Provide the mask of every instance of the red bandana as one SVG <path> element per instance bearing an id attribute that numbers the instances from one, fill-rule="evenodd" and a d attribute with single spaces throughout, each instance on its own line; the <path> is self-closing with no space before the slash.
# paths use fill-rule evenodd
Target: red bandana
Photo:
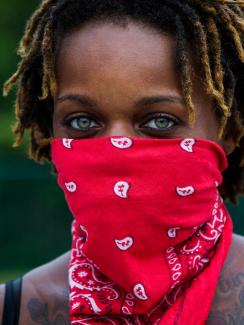
<path id="1" fill-rule="evenodd" d="M 212 141 L 197 139 L 150 139 L 115 136 L 95 139 L 52 139 L 52 158 L 58 172 L 58 183 L 65 192 L 65 196 L 75 220 L 72 229 L 73 240 L 72 253 L 69 270 L 70 296 L 70 315 L 72 324 L 138 324 L 195 325 L 204 323 L 208 315 L 220 271 L 227 254 L 231 240 L 232 224 L 217 189 L 222 180 L 221 174 L 227 165 L 224 151 Z"/>

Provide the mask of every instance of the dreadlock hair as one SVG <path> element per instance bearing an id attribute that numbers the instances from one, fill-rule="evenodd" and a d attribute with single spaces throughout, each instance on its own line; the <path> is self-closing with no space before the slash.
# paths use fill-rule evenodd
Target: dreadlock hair
<path id="1" fill-rule="evenodd" d="M 244 28 L 244 0 L 101 0 L 43 0 L 39 7 L 28 22 L 18 52 L 21 58 L 17 70 L 4 86 L 4 95 L 8 94 L 13 85 L 17 84 L 16 116 L 17 120 L 14 131 L 17 136 L 15 146 L 20 144 L 26 130 L 31 129 L 29 155 L 38 162 L 50 161 L 51 157 L 49 140 L 52 135 L 52 125 L 53 101 L 57 88 L 55 73 L 55 62 L 60 43 L 64 35 L 81 26 L 88 21 L 97 20 L 109 21 L 114 23 L 125 22 L 129 19 L 147 24 L 163 32 L 168 32 L 176 37 L 176 61 L 185 101 L 189 114 L 189 121 L 192 126 L 195 121 L 195 110 L 192 99 L 191 64 L 189 58 L 189 49 L 194 53 L 199 53 L 193 58 L 197 71 L 206 91 L 213 101 L 213 108 L 219 118 L 219 137 L 234 140 L 236 147 L 234 152 L 228 156 L 229 166 L 224 173 L 224 179 L 222 187 L 223 196 L 236 203 L 237 194 L 244 194 L 244 139 L 243 110 L 244 102 L 243 98 Z"/>

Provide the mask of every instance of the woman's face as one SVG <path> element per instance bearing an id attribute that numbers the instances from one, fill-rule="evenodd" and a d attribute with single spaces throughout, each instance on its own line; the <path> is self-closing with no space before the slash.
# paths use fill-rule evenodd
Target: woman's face
<path id="1" fill-rule="evenodd" d="M 173 37 L 159 32 L 155 29 L 135 22 L 130 22 L 126 28 L 110 23 L 93 22 L 70 34 L 63 39 L 58 57 L 56 70 L 58 85 L 58 91 L 55 103 L 53 125 L 55 137 L 76 138 L 95 138 L 107 136 L 122 135 L 136 137 L 174 138 L 179 137 L 199 137 L 212 140 L 217 142 L 217 121 L 214 113 L 211 108 L 211 100 L 205 92 L 201 83 L 193 73 L 193 100 L 196 111 L 196 122 L 193 128 L 189 127 L 187 109 L 184 103 L 180 83 L 175 64 L 175 42 Z"/>

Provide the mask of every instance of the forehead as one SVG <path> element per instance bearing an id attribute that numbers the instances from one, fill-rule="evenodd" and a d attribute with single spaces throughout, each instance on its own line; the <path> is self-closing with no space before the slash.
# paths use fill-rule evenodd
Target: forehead
<path id="1" fill-rule="evenodd" d="M 123 23 L 116 23 L 112 21 L 104 21 L 92 21 L 87 23 L 65 35 L 62 41 L 63 48 L 67 45 L 70 46 L 75 47 L 80 50 L 84 49 L 91 51 L 98 50 L 105 55 L 104 59 L 106 59 L 108 54 L 107 53 L 115 54 L 121 57 L 126 56 L 129 50 L 132 60 L 138 55 L 138 50 L 142 50 L 141 54 L 154 56 L 155 58 L 158 51 L 162 51 L 163 42 L 165 37 L 169 39 L 173 40 L 173 37 L 166 33 L 159 30 L 151 26 L 138 21 L 130 20 Z"/>
<path id="2" fill-rule="evenodd" d="M 111 23 L 94 22 L 86 25 L 64 37 L 61 44 L 57 62 L 57 73 L 58 79 L 65 77 L 67 82 L 78 78 L 80 82 L 88 81 L 95 73 L 99 79 L 103 76 L 110 76 L 111 79 L 116 78 L 116 81 L 130 78 L 137 82 L 141 81 L 146 82 L 150 82 L 155 84 L 167 81 L 170 83 L 178 84 L 177 71 L 175 64 L 175 41 L 173 36 L 163 33 L 152 27 L 135 22 L 130 22 L 124 26 Z"/>

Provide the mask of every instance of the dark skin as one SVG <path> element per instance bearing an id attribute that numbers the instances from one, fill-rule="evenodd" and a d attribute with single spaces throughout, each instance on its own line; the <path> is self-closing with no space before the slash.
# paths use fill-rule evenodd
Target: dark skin
<path id="1" fill-rule="evenodd" d="M 185 106 L 174 60 L 175 43 L 173 37 L 137 23 L 130 22 L 127 28 L 117 26 L 107 23 L 97 23 L 93 22 L 70 34 L 63 39 L 58 56 L 57 67 L 58 92 L 55 97 L 55 104 L 53 121 L 54 137 L 81 138 L 95 138 L 115 135 L 154 138 L 199 137 L 214 141 L 221 145 L 227 154 L 231 153 L 234 148 L 232 141 L 217 141 L 218 122 L 212 109 L 211 100 L 205 92 L 201 83 L 193 70 L 193 100 L 196 110 L 196 123 L 193 128 L 189 126 L 187 110 Z M 68 317 L 68 285 L 67 280 L 69 252 L 56 260 L 25 275 L 23 286 L 20 325 L 48 324 L 60 325 L 69 324 Z M 220 277 L 210 315 L 207 324 L 244 324 L 244 292 L 244 265 L 242 255 L 244 255 L 244 242 L 243 237 L 234 235 L 231 247 Z M 0 318 L 4 292 L 4 285 L 0 289 Z"/>

